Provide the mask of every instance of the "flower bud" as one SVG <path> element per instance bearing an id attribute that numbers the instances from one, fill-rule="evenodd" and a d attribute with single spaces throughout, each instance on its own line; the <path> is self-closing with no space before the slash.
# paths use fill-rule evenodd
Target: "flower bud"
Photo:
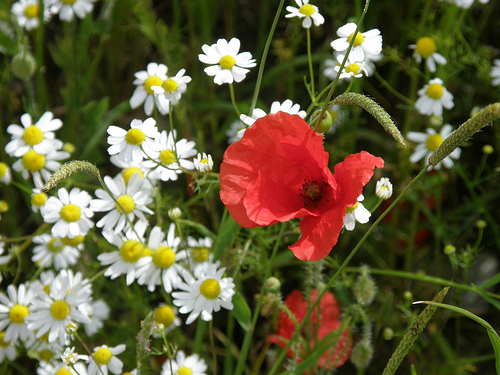
<path id="1" fill-rule="evenodd" d="M 366 340 L 363 340 L 355 344 L 351 352 L 350 361 L 358 368 L 363 368 L 367 367 L 371 360 L 373 353 L 373 349 L 370 343 Z"/>
<path id="2" fill-rule="evenodd" d="M 311 123 L 312 125 L 318 133 L 322 134 L 327 132 L 331 127 L 333 123 L 333 119 L 331 114 L 329 111 L 325 111 L 322 118 L 318 121 L 320 115 L 322 110 L 316 110 L 313 114 L 311 118 L 312 118 Z"/>
<path id="3" fill-rule="evenodd" d="M 482 220 L 478 220 L 477 222 L 476 220 L 476 226 L 478 229 L 482 229 L 486 228 L 487 224 L 486 221 Z"/>
<path id="4" fill-rule="evenodd" d="M 265 282 L 265 286 L 266 290 L 272 293 L 276 293 L 280 291 L 281 286 L 281 282 L 275 277 L 269 277 Z"/>
<path id="5" fill-rule="evenodd" d="M 394 333 L 393 329 L 389 327 L 385 327 L 382 334 L 384 339 L 388 341 L 393 339 L 394 335 Z"/>
<path id="6" fill-rule="evenodd" d="M 410 303 L 413 302 L 413 296 L 412 292 L 407 290 L 403 293 L 403 297 L 405 301 L 409 301 Z"/>
<path id="7" fill-rule="evenodd" d="M 484 145 L 482 148 L 482 152 L 487 155 L 492 154 L 494 152 L 494 148 L 490 145 Z"/>
<path id="8" fill-rule="evenodd" d="M 16 77 L 23 80 L 27 80 L 31 78 L 35 72 L 36 68 L 36 63 L 35 59 L 31 53 L 23 51 L 18 54 L 14 56 L 11 62 L 11 66 L 12 72 Z"/>
<path id="9" fill-rule="evenodd" d="M 3 213 L 5 213 L 9 211 L 9 204 L 4 200 L 0 200 L 0 214 Z"/>
<path id="10" fill-rule="evenodd" d="M 182 211 L 177 207 L 176 207 L 169 210 L 168 211 L 168 215 L 170 219 L 174 221 L 178 219 L 182 216 Z"/>
<path id="11" fill-rule="evenodd" d="M 375 282 L 371 276 L 368 267 L 364 266 L 361 269 L 361 274 L 356 280 L 353 288 L 354 290 L 354 294 L 359 304 L 366 306 L 370 304 L 373 300 L 376 293 L 377 289 Z"/>
<path id="12" fill-rule="evenodd" d="M 376 196 L 380 198 L 385 200 L 389 199 L 392 195 L 393 191 L 393 187 L 389 179 L 384 177 L 377 182 L 376 187 Z"/>
<path id="13" fill-rule="evenodd" d="M 443 250 L 445 254 L 449 256 L 450 255 L 454 254 L 456 251 L 456 250 L 455 246 L 449 244 L 445 246 Z"/>

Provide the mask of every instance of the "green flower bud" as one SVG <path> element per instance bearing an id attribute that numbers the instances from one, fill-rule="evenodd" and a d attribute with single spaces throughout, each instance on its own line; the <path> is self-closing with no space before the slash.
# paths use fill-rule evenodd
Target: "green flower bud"
<path id="1" fill-rule="evenodd" d="M 367 367 L 371 360 L 373 353 L 373 349 L 370 343 L 365 340 L 363 340 L 355 344 L 351 352 L 350 361 L 358 368 L 363 368 Z"/>
<path id="2" fill-rule="evenodd" d="M 361 274 L 356 280 L 353 288 L 354 294 L 359 304 L 365 306 L 370 304 L 373 300 L 376 293 L 377 289 L 375 282 L 371 276 L 368 267 L 364 266 L 361 269 Z"/>
<path id="3" fill-rule="evenodd" d="M 271 277 L 266 280 L 265 285 L 266 290 L 267 290 L 272 293 L 276 293 L 280 291 L 281 286 L 281 282 L 275 277 Z"/>
<path id="4" fill-rule="evenodd" d="M 382 334 L 383 338 L 388 341 L 393 339 L 394 335 L 394 333 L 393 329 L 389 327 L 385 327 Z"/>
<path id="5" fill-rule="evenodd" d="M 321 113 L 321 110 L 317 110 L 313 113 L 311 123 L 315 128 L 317 132 L 322 134 L 327 132 L 331 127 L 333 122 L 333 119 L 331 114 L 329 111 L 325 111 L 323 115 L 322 119 L 320 119 L 318 124 L 318 119 Z"/>
<path id="6" fill-rule="evenodd" d="M 169 210 L 168 211 L 168 215 L 170 219 L 174 221 L 178 219 L 182 216 L 182 211 L 177 207 L 176 207 Z"/>
<path id="7" fill-rule="evenodd" d="M 494 148 L 490 145 L 484 145 L 482 148 L 482 152 L 487 155 L 492 154 L 494 152 Z"/>
<path id="8" fill-rule="evenodd" d="M 411 291 L 405 291 L 403 294 L 403 296 L 404 300 L 408 301 L 413 302 L 413 295 Z"/>
<path id="9" fill-rule="evenodd" d="M 476 227 L 479 229 L 484 229 L 487 225 L 486 221 L 482 220 L 478 220 L 476 223 Z"/>
<path id="10" fill-rule="evenodd" d="M 455 253 L 456 251 L 456 250 L 455 246 L 449 244 L 445 246 L 443 250 L 446 255 L 451 255 Z"/>
<path id="11" fill-rule="evenodd" d="M 31 78 L 35 72 L 36 68 L 36 63 L 35 59 L 31 53 L 24 51 L 14 56 L 11 62 L 12 73 L 18 78 L 23 80 L 27 80 Z"/>

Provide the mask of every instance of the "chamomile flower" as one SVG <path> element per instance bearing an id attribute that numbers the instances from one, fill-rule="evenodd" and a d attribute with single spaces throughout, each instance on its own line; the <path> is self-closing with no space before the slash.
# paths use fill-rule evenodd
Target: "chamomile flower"
<path id="1" fill-rule="evenodd" d="M 453 96 L 443 85 L 443 81 L 438 78 L 430 80 L 428 84 L 418 91 L 419 97 L 415 103 L 415 107 L 421 114 L 426 115 L 442 116 L 443 108 L 450 109 L 454 107 Z"/>
<path id="2" fill-rule="evenodd" d="M 490 72 L 490 76 L 492 79 L 492 85 L 497 86 L 499 86 L 500 84 L 500 59 L 495 59 L 492 67 Z"/>
<path id="3" fill-rule="evenodd" d="M 67 347 L 61 356 L 61 360 L 68 365 L 73 365 L 79 362 L 80 360 L 84 360 L 84 361 L 88 359 L 88 355 L 81 355 L 76 352 L 75 351 L 75 347 Z"/>
<path id="4" fill-rule="evenodd" d="M 106 345 L 99 346 L 94 348 L 92 356 L 87 359 L 88 367 L 88 375 L 98 375 L 102 374 L 106 375 L 108 374 L 108 370 L 112 373 L 118 375 L 122 373 L 123 366 L 123 362 L 119 359 L 116 356 L 124 352 L 126 348 L 125 344 L 121 344 L 115 347 L 109 347 Z"/>
<path id="5" fill-rule="evenodd" d="M 52 112 L 45 112 L 35 125 L 30 114 L 23 114 L 20 119 L 22 126 L 16 124 L 12 124 L 7 127 L 7 132 L 12 135 L 12 140 L 6 145 L 5 150 L 10 156 L 17 157 L 21 157 L 32 149 L 39 154 L 45 155 L 55 150 L 59 150 L 63 147 L 63 142 L 55 138 L 54 131 L 60 129 L 63 125 L 61 120 L 53 118 Z"/>
<path id="6" fill-rule="evenodd" d="M 206 264 L 195 279 L 188 273 L 183 274 L 186 282 L 180 283 L 177 287 L 181 292 L 172 292 L 173 304 L 179 307 L 179 312 L 183 314 L 190 313 L 185 324 L 191 324 L 200 314 L 203 321 L 212 321 L 212 312 L 218 312 L 222 307 L 229 310 L 233 310 L 232 297 L 235 293 L 235 286 L 232 278 L 223 278 L 224 268 L 217 269 L 217 264 Z"/>
<path id="7" fill-rule="evenodd" d="M 147 244 L 147 248 L 151 254 L 145 257 L 144 261 L 138 266 L 137 273 L 137 277 L 139 285 L 147 285 L 150 292 L 152 292 L 161 284 L 168 294 L 182 282 L 180 275 L 184 275 L 185 271 L 179 262 L 186 258 L 186 253 L 184 250 L 178 251 L 181 239 L 175 235 L 175 224 L 171 224 L 165 240 L 165 235 L 159 227 L 154 227 L 151 232 Z"/>
<path id="8" fill-rule="evenodd" d="M 133 173 L 126 185 L 123 175 L 119 173 L 114 179 L 108 176 L 104 176 L 104 182 L 109 190 L 113 195 L 114 199 L 103 189 L 99 189 L 94 192 L 97 198 L 90 201 L 90 206 L 94 212 L 105 212 L 109 211 L 103 218 L 96 223 L 96 227 L 106 229 L 114 229 L 115 233 L 120 231 L 128 226 L 127 217 L 132 223 L 136 216 L 139 220 L 146 221 L 145 214 L 151 214 L 154 212 L 145 205 L 152 203 L 151 191 L 144 184 L 138 173 Z M 118 201 L 120 206 L 116 204 L 114 198 Z"/>
<path id="9" fill-rule="evenodd" d="M 125 162 L 141 162 L 144 158 L 144 152 L 147 156 L 151 157 L 159 151 L 159 146 L 156 139 L 159 137 L 159 132 L 156 126 L 156 121 L 152 118 L 148 118 L 143 122 L 137 119 L 131 120 L 130 129 L 126 130 L 116 126 L 109 126 L 107 130 L 109 135 L 107 141 L 110 146 L 107 151 L 111 155 L 117 155 L 119 159 Z"/>
<path id="10" fill-rule="evenodd" d="M 298 115 L 302 118 L 306 118 L 306 111 L 300 109 L 300 105 L 296 103 L 293 103 L 290 99 L 286 99 L 283 103 L 276 101 L 271 104 L 270 114 L 275 114 L 279 112 L 284 112 L 293 115 Z M 249 127 L 258 119 L 263 117 L 267 115 L 265 111 L 259 108 L 257 108 L 252 111 L 252 115 L 248 116 L 243 114 L 239 117 L 243 123 Z M 241 129 L 238 134 L 240 140 L 243 135 L 245 128 L 242 132 Z"/>
<path id="11" fill-rule="evenodd" d="M 38 264 L 39 267 L 48 267 L 52 265 L 57 270 L 63 269 L 76 264 L 83 249 L 83 242 L 85 237 L 81 235 L 76 236 L 71 239 L 67 237 L 60 238 L 47 234 L 41 234 L 33 238 L 33 242 L 38 245 L 33 248 L 32 261 Z"/>
<path id="12" fill-rule="evenodd" d="M 212 239 L 210 237 L 206 237 L 198 239 L 192 237 L 188 237 L 187 241 L 189 249 L 188 251 L 189 255 L 189 263 L 188 263 L 191 268 L 192 273 L 196 276 L 202 272 L 204 268 L 213 263 L 213 255 L 211 250 L 213 243 Z M 218 267 L 219 262 L 215 263 Z"/>
<path id="13" fill-rule="evenodd" d="M 90 321 L 87 315 L 80 310 L 86 307 L 90 302 L 91 298 L 89 285 L 87 280 L 79 281 L 73 277 L 73 273 L 60 273 L 50 285 L 50 290 L 49 294 L 40 292 L 38 294 L 35 289 L 36 297 L 32 302 L 30 313 L 26 318 L 28 330 L 35 331 L 37 339 L 48 333 L 48 342 L 53 343 L 57 341 L 63 347 L 69 339 L 67 327 L 75 322 L 86 323 Z"/>
<path id="14" fill-rule="evenodd" d="M 392 184 L 389 179 L 389 178 L 384 177 L 377 181 L 375 193 L 377 197 L 381 199 L 386 200 L 390 198 L 392 196 L 393 192 L 393 188 Z"/>
<path id="15" fill-rule="evenodd" d="M 95 0 L 46 0 L 46 6 L 49 7 L 50 13 L 54 15 L 59 13 L 59 18 L 63 21 L 72 21 L 75 15 L 82 20 L 88 14 L 92 12 Z"/>
<path id="16" fill-rule="evenodd" d="M 177 308 L 175 307 L 164 304 L 159 305 L 154 311 L 154 320 L 158 323 L 163 325 L 164 329 L 164 333 L 167 333 L 175 328 L 181 326 L 181 319 L 177 315 Z"/>
<path id="17" fill-rule="evenodd" d="M 98 255 L 97 258 L 103 266 L 109 266 L 105 271 L 104 276 L 114 279 L 121 275 L 126 275 L 126 284 L 130 286 L 137 277 L 137 270 L 140 264 L 147 262 L 146 256 L 149 252 L 143 244 L 145 242 L 143 237 L 147 226 L 147 221 L 140 221 L 133 226 L 135 227 L 129 229 L 124 233 L 117 233 L 110 230 L 104 230 L 103 235 L 108 242 L 114 246 L 118 247 L 118 251 L 105 252 Z"/>
<path id="18" fill-rule="evenodd" d="M 211 171 L 213 168 L 213 161 L 211 156 L 209 153 L 208 155 L 204 153 L 202 154 L 198 153 L 197 157 L 194 160 L 194 164 L 197 171 L 205 173 Z"/>
<path id="19" fill-rule="evenodd" d="M 48 199 L 48 195 L 45 193 L 39 188 L 34 188 L 33 190 L 32 188 L 31 201 L 31 207 L 33 212 L 38 213 L 40 209 L 44 206 Z"/>
<path id="20" fill-rule="evenodd" d="M 15 360 L 18 354 L 16 348 L 13 343 L 9 341 L 4 339 L 5 333 L 0 331 L 0 364 L 4 362 L 5 358 L 6 358 L 11 361 Z"/>
<path id="21" fill-rule="evenodd" d="M 182 95 L 187 89 L 187 83 L 191 82 L 191 77 L 183 75 L 186 71 L 185 69 L 181 69 L 175 76 L 171 77 L 167 77 L 165 81 L 159 85 L 151 87 L 155 94 L 159 96 L 164 96 L 165 100 L 157 103 L 162 106 L 169 103 L 172 105 L 177 105 Z M 169 113 L 169 108 L 163 108 L 163 112 Z"/>
<path id="22" fill-rule="evenodd" d="M 85 324 L 84 327 L 87 336 L 91 336 L 93 335 L 104 326 L 103 321 L 109 319 L 110 309 L 106 302 L 102 300 L 96 300 L 91 303 L 92 312 L 89 314 L 90 322 Z"/>
<path id="23" fill-rule="evenodd" d="M 346 230 L 350 231 L 354 230 L 356 221 L 362 224 L 368 223 L 371 213 L 365 208 L 361 202 L 364 200 L 364 196 L 362 194 L 357 198 L 357 202 L 346 210 L 346 214 L 344 218 L 344 226 Z"/>
<path id="24" fill-rule="evenodd" d="M 12 5 L 11 11 L 15 16 L 20 27 L 24 28 L 25 30 L 29 31 L 38 27 L 39 25 L 39 18 L 40 8 L 38 0 L 20 0 Z M 50 17 L 50 12 L 47 6 L 44 9 L 44 22 L 48 21 Z"/>
<path id="25" fill-rule="evenodd" d="M 381 53 L 382 49 L 382 37 L 378 29 L 373 29 L 363 33 L 358 32 L 349 55 L 349 59 L 356 62 L 369 60 Z M 337 35 L 341 37 L 331 42 L 331 47 L 338 52 L 345 52 L 347 50 L 356 30 L 356 23 L 349 23 L 337 29 Z"/>
<path id="26" fill-rule="evenodd" d="M 9 185 L 12 179 L 12 176 L 10 168 L 6 163 L 2 162 L 0 162 L 0 182 Z"/>
<path id="27" fill-rule="evenodd" d="M 87 369 L 86 365 L 82 362 L 78 362 L 74 364 L 68 364 L 61 362 L 51 362 L 43 365 L 37 368 L 37 375 L 87 375 Z"/>
<path id="28" fill-rule="evenodd" d="M 29 306 L 33 296 L 31 290 L 27 288 L 25 284 L 20 284 L 18 288 L 13 285 L 9 285 L 7 288 L 7 295 L 0 293 L 0 330 L 5 332 L 3 339 L 7 342 L 17 343 L 18 338 L 19 339 L 24 342 L 33 336 L 33 332 L 28 329 L 25 319 L 30 313 Z"/>
<path id="29" fill-rule="evenodd" d="M 369 75 L 365 67 L 366 63 L 363 61 L 355 61 L 349 58 L 348 58 L 340 75 L 339 79 L 354 78 L 358 78 L 364 75 Z M 345 56 L 340 53 L 337 57 L 338 65 L 335 66 L 334 69 L 337 73 L 340 71 L 340 68 Z"/>
<path id="30" fill-rule="evenodd" d="M 287 18 L 295 17 L 304 18 L 302 25 L 305 28 L 310 28 L 313 22 L 316 27 L 324 23 L 325 20 L 323 16 L 320 14 L 317 6 L 309 4 L 309 0 L 295 0 L 296 5 L 297 4 L 298 8 L 291 6 L 287 6 L 286 9 L 290 13 L 284 16 Z"/>
<path id="31" fill-rule="evenodd" d="M 47 154 L 42 154 L 38 153 L 33 149 L 31 149 L 26 153 L 12 165 L 12 169 L 22 173 L 22 177 L 27 180 L 32 176 L 35 187 L 41 189 L 49 179 L 51 176 L 61 165 L 60 161 L 68 158 L 71 154 L 61 151 L 53 151 Z"/>
<path id="32" fill-rule="evenodd" d="M 204 360 L 200 358 L 197 354 L 193 354 L 188 356 L 181 350 L 177 351 L 175 360 L 169 360 L 165 361 L 162 367 L 161 375 L 178 375 L 182 374 L 199 375 L 205 375 L 207 370 L 207 366 Z"/>
<path id="33" fill-rule="evenodd" d="M 235 142 L 240 140 L 246 129 L 249 126 L 239 119 L 234 121 L 230 124 L 230 128 L 226 131 L 226 135 L 228 138 L 228 144 L 231 144 Z"/>
<path id="34" fill-rule="evenodd" d="M 142 163 L 145 167 L 154 169 L 150 172 L 150 177 L 154 179 L 159 179 L 163 181 L 177 180 L 178 174 L 182 173 L 182 169 L 189 170 L 194 170 L 194 163 L 187 159 L 197 154 L 197 152 L 194 148 L 196 142 L 183 139 L 176 141 L 176 132 L 174 129 L 173 132 L 162 131 L 158 143 L 160 146 L 160 153 L 151 160 L 147 160 Z"/>
<path id="35" fill-rule="evenodd" d="M 428 37 L 423 37 L 418 39 L 416 43 L 408 47 L 415 50 L 413 56 L 418 64 L 425 58 L 427 69 L 428 67 L 429 72 L 434 73 L 436 70 L 436 64 L 445 65 L 448 61 L 441 54 L 437 53 L 437 47 L 435 42 L 432 38 Z"/>
<path id="36" fill-rule="evenodd" d="M 86 191 L 82 191 L 78 188 L 74 188 L 69 192 L 64 188 L 58 189 L 58 197 L 51 196 L 41 209 L 41 213 L 45 222 L 54 224 L 51 230 L 52 235 L 60 238 L 67 237 L 71 239 L 77 236 L 85 236 L 94 225 L 93 221 L 89 219 L 95 214 L 88 206 L 92 198 Z"/>
<path id="37" fill-rule="evenodd" d="M 199 61 L 212 65 L 204 69 L 205 73 L 210 76 L 214 76 L 214 82 L 219 85 L 226 83 L 241 82 L 249 71 L 249 68 L 255 67 L 256 63 L 250 52 L 243 52 L 239 53 L 240 45 L 240 40 L 236 38 L 232 38 L 229 42 L 224 39 L 219 39 L 216 44 L 209 46 L 206 44 L 202 46 L 203 54 L 198 55 Z"/>
<path id="38" fill-rule="evenodd" d="M 163 64 L 159 64 L 151 62 L 147 66 L 146 70 L 139 71 L 134 74 L 136 78 L 132 83 L 137 86 L 129 102 L 132 109 L 137 108 L 144 103 L 144 110 L 147 116 L 150 116 L 153 112 L 155 104 L 162 114 L 164 115 L 168 113 L 168 101 L 159 105 L 160 101 L 166 101 L 165 97 L 156 96 L 152 88 L 154 86 L 161 86 L 166 79 L 167 81 L 167 74 L 168 68 Z M 163 112 L 165 108 L 167 108 L 167 112 Z"/>
<path id="39" fill-rule="evenodd" d="M 433 128 L 428 128 L 425 133 L 409 131 L 407 135 L 407 139 L 418 144 L 410 158 L 410 162 L 415 163 L 424 158 L 426 163 L 431 155 L 452 132 L 453 130 L 452 126 L 448 124 L 445 124 L 438 134 Z M 461 148 L 456 148 L 453 152 L 444 159 L 443 158 L 442 164 L 449 169 L 454 165 L 452 158 L 458 160 L 461 154 Z M 437 166 L 432 166 L 428 169 L 438 169 L 442 166 L 440 162 Z"/>

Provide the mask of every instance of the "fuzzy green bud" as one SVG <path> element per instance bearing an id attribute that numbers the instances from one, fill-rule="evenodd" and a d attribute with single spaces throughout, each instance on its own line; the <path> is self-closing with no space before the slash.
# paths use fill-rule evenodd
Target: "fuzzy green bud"
<path id="1" fill-rule="evenodd" d="M 350 357 L 350 361 L 358 368 L 364 368 L 368 366 L 370 362 L 373 355 L 373 349 L 371 344 L 366 340 L 362 340 L 354 345 L 353 349 L 352 349 Z"/>
<path id="2" fill-rule="evenodd" d="M 478 220 L 477 222 L 476 220 L 476 226 L 478 229 L 482 229 L 486 228 L 487 224 L 486 221 L 482 220 Z"/>
<path id="3" fill-rule="evenodd" d="M 494 152 L 494 148 L 490 145 L 484 145 L 482 148 L 482 152 L 487 155 L 492 154 Z"/>
<path id="4" fill-rule="evenodd" d="M 36 61 L 32 54 L 28 52 L 24 51 L 14 56 L 11 62 L 11 67 L 13 75 L 16 77 L 23 80 L 27 80 L 31 78 L 35 72 L 36 68 Z"/>
<path id="5" fill-rule="evenodd" d="M 275 277 L 269 277 L 265 282 L 265 289 L 270 292 L 273 293 L 277 293 L 280 291 L 281 287 L 281 282 Z"/>
<path id="6" fill-rule="evenodd" d="M 371 276 L 368 267 L 364 266 L 361 269 L 361 273 L 358 277 L 354 284 L 353 290 L 357 301 L 360 305 L 366 306 L 370 304 L 373 300 L 376 293 L 377 289 L 375 282 Z"/>
<path id="7" fill-rule="evenodd" d="M 382 334 L 383 338 L 388 341 L 393 339 L 394 337 L 394 331 L 393 329 L 389 327 L 385 327 Z"/>
<path id="8" fill-rule="evenodd" d="M 331 127 L 333 123 L 333 119 L 331 114 L 329 111 L 325 111 L 321 119 L 319 119 L 319 115 L 320 117 L 322 110 L 318 110 L 313 113 L 311 123 L 316 131 L 317 132 L 321 134 L 326 133 Z"/>
<path id="9" fill-rule="evenodd" d="M 443 250 L 445 254 L 449 256 L 455 253 L 456 251 L 456 247 L 450 244 L 449 244 L 445 246 Z"/>
<path id="10" fill-rule="evenodd" d="M 413 302 L 413 296 L 412 292 L 407 290 L 403 293 L 403 297 L 405 301 Z"/>

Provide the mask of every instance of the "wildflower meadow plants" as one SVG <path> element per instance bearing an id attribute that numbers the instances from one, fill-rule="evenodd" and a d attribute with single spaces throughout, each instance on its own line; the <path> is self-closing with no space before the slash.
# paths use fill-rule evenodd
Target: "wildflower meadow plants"
<path id="1" fill-rule="evenodd" d="M 154 2 L 147 0 L 18 0 L 0 4 L 0 52 L 3 64 L 0 79 L 0 374 L 90 374 L 352 374 L 500 374 L 500 267 L 499 162 L 500 132 L 498 15 L 500 2 L 417 0 L 410 4 L 381 1 L 333 2 L 325 0 L 284 0 L 253 2 L 215 0 Z"/>

